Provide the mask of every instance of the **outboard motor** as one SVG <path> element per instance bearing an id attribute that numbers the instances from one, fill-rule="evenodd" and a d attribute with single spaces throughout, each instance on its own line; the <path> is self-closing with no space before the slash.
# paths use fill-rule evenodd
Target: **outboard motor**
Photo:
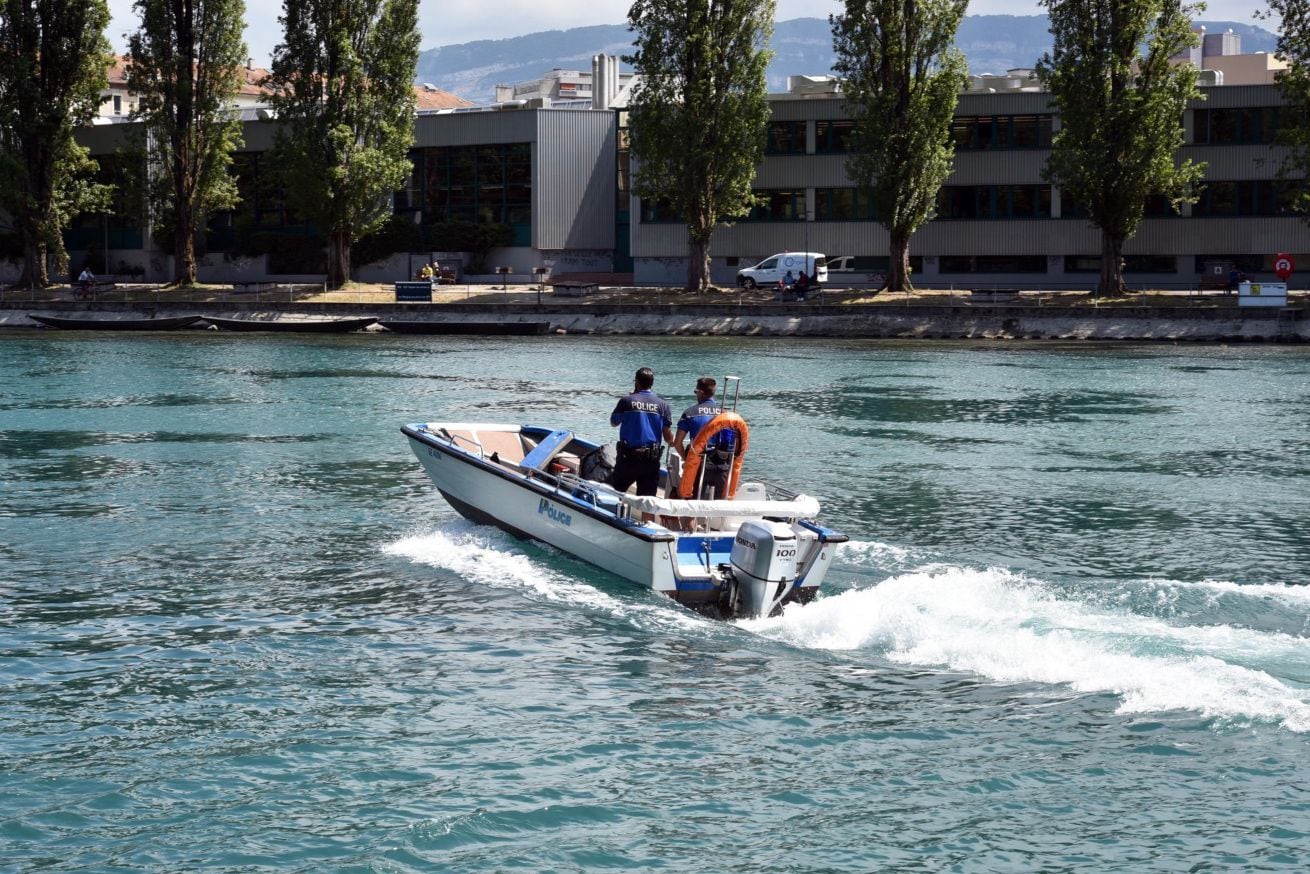
<path id="1" fill-rule="evenodd" d="M 739 615 L 749 618 L 767 617 L 795 583 L 797 564 L 797 545 L 795 533 L 789 525 L 780 522 L 764 521 L 749 521 L 742 524 L 736 533 L 731 553 L 731 565 L 738 589 Z"/>

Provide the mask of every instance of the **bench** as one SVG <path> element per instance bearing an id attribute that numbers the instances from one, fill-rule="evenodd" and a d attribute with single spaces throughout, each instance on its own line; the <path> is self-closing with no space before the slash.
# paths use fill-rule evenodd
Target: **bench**
<path id="1" fill-rule="evenodd" d="M 589 294 L 593 294 L 599 291 L 599 283 L 577 282 L 554 283 L 554 293 L 558 296 L 572 296 L 581 297 Z"/>
<path id="2" fill-rule="evenodd" d="M 428 280 L 418 280 L 416 281 L 402 281 L 394 283 L 395 300 L 399 302 L 405 301 L 414 302 L 432 302 L 432 282 Z"/>
<path id="3" fill-rule="evenodd" d="M 449 431 L 442 430 L 454 445 L 483 457 L 516 468 L 523 460 L 525 456 L 535 445 L 529 446 L 524 444 L 530 443 L 516 431 L 489 430 L 469 431 L 459 430 Z"/>

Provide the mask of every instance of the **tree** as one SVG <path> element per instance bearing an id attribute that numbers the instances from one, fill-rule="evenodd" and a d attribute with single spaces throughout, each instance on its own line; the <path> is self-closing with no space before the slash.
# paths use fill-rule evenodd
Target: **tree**
<path id="1" fill-rule="evenodd" d="M 844 14 L 830 18 L 836 57 L 834 68 L 841 78 L 847 108 L 854 122 L 847 165 L 848 176 L 869 193 L 875 219 L 887 228 L 889 235 L 888 290 L 898 291 L 910 288 L 909 247 L 910 236 L 932 215 L 940 187 L 950 173 L 953 153 L 950 130 L 959 91 L 966 83 L 965 57 L 952 46 L 968 0 L 846 0 Z"/>
<path id="2" fill-rule="evenodd" d="M 382 225 L 391 213 L 391 197 L 412 171 L 407 152 L 412 144 L 415 101 L 412 85 L 418 56 L 417 0 L 283 0 L 284 42 L 274 49 L 270 82 L 278 124 L 274 154 L 286 191 L 288 205 L 326 235 L 331 249 L 327 284 L 336 289 L 351 277 L 350 244 Z"/>
<path id="3" fill-rule="evenodd" d="M 172 239 L 174 282 L 192 285 L 196 280 L 196 235 L 202 231 L 211 212 L 236 205 L 236 184 L 228 171 L 233 150 L 241 143 L 240 119 L 230 104 L 239 87 L 241 66 L 245 57 L 243 0 L 135 0 L 135 8 L 142 22 L 129 41 L 128 88 L 139 96 L 134 116 L 142 120 L 150 211 L 160 217 L 164 237 Z"/>
<path id="4" fill-rule="evenodd" d="M 1268 0 L 1269 9 L 1264 17 L 1280 19 L 1281 25 L 1278 29 L 1277 56 L 1288 63 L 1288 68 L 1276 74 L 1279 88 L 1291 111 L 1289 115 L 1300 123 L 1281 125 L 1278 136 L 1279 144 L 1287 147 L 1281 162 L 1280 174 L 1295 194 L 1295 207 L 1305 220 L 1310 221 L 1310 120 L 1310 71 L 1310 0 Z"/>
<path id="5" fill-rule="evenodd" d="M 1038 75 L 1050 91 L 1061 118 L 1046 176 L 1083 209 L 1102 233 L 1099 294 L 1124 294 L 1122 246 L 1138 229 L 1149 197 L 1160 194 L 1177 206 L 1194 198 L 1191 192 L 1204 173 L 1204 164 L 1177 160 L 1176 153 L 1184 141 L 1183 114 L 1189 100 L 1199 96 L 1194 65 L 1170 63 L 1173 56 L 1197 43 L 1189 17 L 1194 8 L 1173 0 L 1041 0 L 1048 9 L 1054 43 L 1052 52 L 1038 61 Z"/>
<path id="6" fill-rule="evenodd" d="M 104 32 L 110 17 L 105 0 L 0 0 L 0 206 L 11 214 L 21 239 L 24 255 L 23 283 L 49 285 L 48 258 L 54 256 L 57 271 L 67 270 L 67 256 L 61 232 L 78 212 L 106 208 L 109 188 L 89 181 L 98 166 L 73 139 L 74 129 L 94 116 L 112 59 Z"/>
<path id="7" fill-rule="evenodd" d="M 722 220 L 747 214 L 756 202 L 750 187 L 762 158 L 769 117 L 765 73 L 771 53 L 765 48 L 772 33 L 774 0 L 635 0 L 629 12 L 630 28 L 636 32 L 634 55 L 627 58 L 640 78 L 629 103 L 631 153 L 635 160 L 634 192 L 645 201 L 657 202 L 686 222 L 688 237 L 687 292 L 700 292 L 710 287 L 709 250 L 714 227 Z"/>

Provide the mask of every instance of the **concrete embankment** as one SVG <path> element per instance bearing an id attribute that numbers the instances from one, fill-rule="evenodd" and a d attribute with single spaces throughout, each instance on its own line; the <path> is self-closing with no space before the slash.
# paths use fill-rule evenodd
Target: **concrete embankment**
<path id="1" fill-rule="evenodd" d="M 592 305 L 526 304 L 339 304 L 291 303 L 276 305 L 221 302 L 212 304 L 43 302 L 26 303 L 0 302 L 0 327 L 36 326 L 27 313 L 84 318 L 141 318 L 205 314 L 237 318 L 294 319 L 372 315 L 384 319 L 459 322 L 548 322 L 552 333 L 645 335 L 774 336 L 921 339 L 1018 339 L 1233 342 L 1238 341 L 1310 342 L 1310 310 L 1303 306 L 1281 308 L 980 305 L 753 305 L 731 306 L 672 304 Z"/>

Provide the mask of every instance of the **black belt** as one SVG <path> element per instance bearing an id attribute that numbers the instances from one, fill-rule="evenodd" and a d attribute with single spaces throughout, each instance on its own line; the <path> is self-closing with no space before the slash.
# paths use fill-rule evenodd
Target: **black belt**
<path id="1" fill-rule="evenodd" d="M 632 446 L 620 442 L 618 449 L 618 457 L 640 461 L 658 461 L 662 450 L 662 444 L 649 444 L 642 446 Z"/>

